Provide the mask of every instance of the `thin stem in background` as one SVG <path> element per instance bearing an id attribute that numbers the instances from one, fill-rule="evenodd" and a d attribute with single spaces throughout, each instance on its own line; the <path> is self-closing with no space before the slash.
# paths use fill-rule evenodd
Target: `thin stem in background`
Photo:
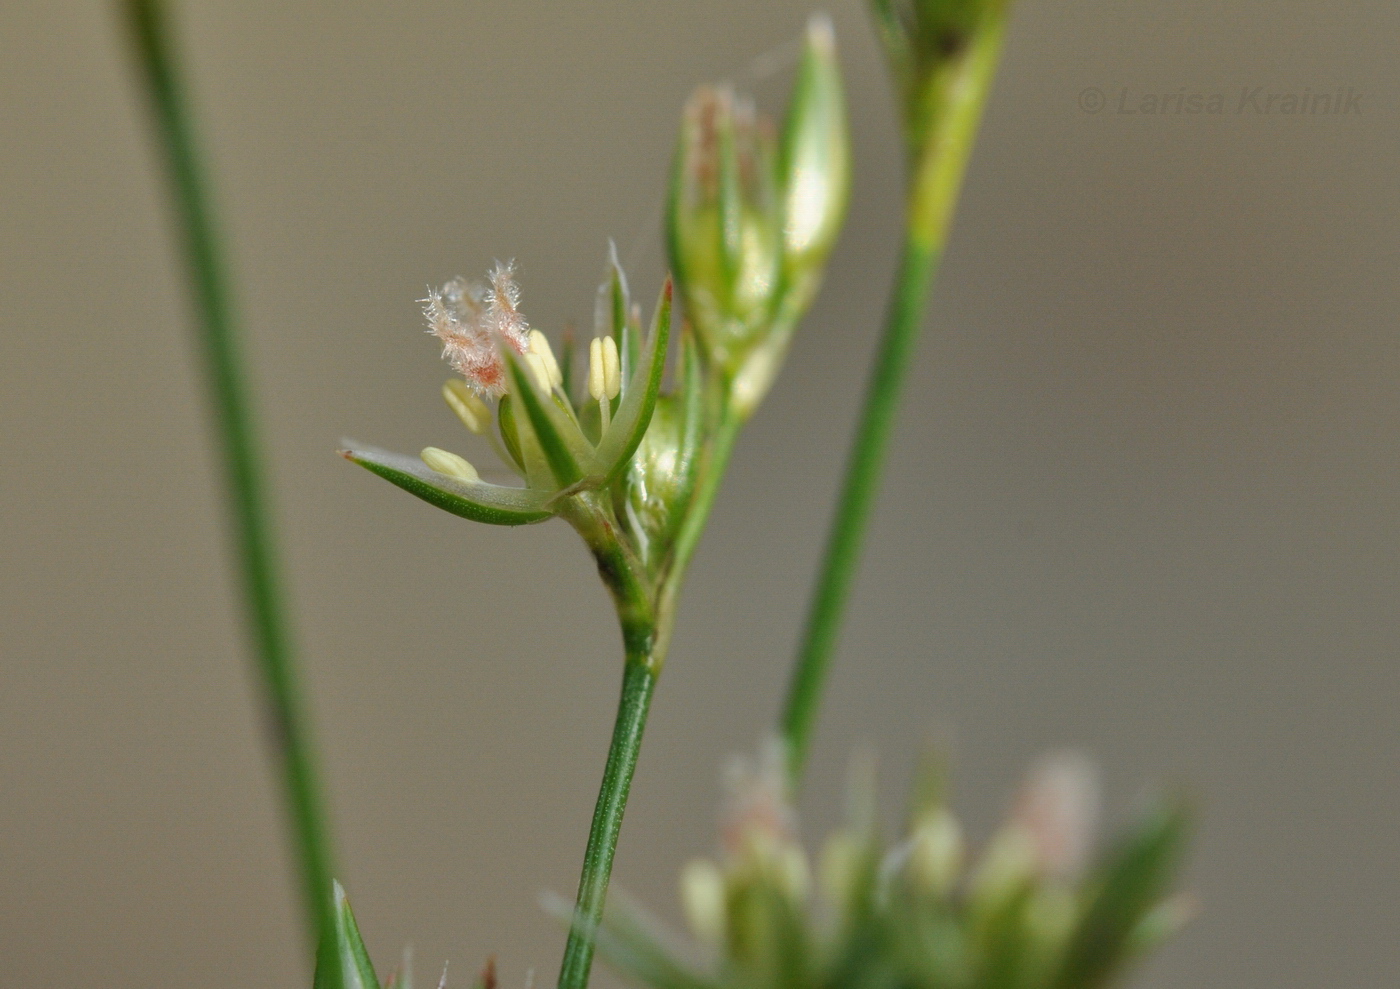
<path id="1" fill-rule="evenodd" d="M 946 95 L 921 152 L 910 164 L 905 240 L 880 342 L 848 459 L 844 480 L 809 609 L 780 722 L 780 730 L 788 746 L 790 775 L 795 785 L 802 779 L 823 689 L 858 565 L 868 523 L 879 487 L 908 366 L 915 349 L 927 299 L 942 252 L 987 93 L 993 80 L 1001 39 L 1001 24 L 984 32 L 948 79 L 935 80 Z"/>
<path id="2" fill-rule="evenodd" d="M 305 911 L 313 949 L 333 927 L 331 850 L 307 721 L 299 692 L 293 652 L 274 553 L 274 540 L 266 507 L 265 488 L 230 303 L 227 278 L 180 78 L 175 63 L 168 23 L 159 0 L 127 0 L 122 4 L 135 55 L 150 103 L 178 221 L 183 256 L 197 317 L 198 339 L 221 457 L 227 504 L 256 665 L 262 683 L 269 732 L 281 773 L 299 867 Z M 329 950 L 326 963 L 339 969 L 339 953 Z M 330 985 L 340 985 L 339 972 L 334 972 Z"/>
<path id="3" fill-rule="evenodd" d="M 650 704 L 658 677 L 658 669 L 650 655 L 640 656 L 629 655 L 625 667 L 620 700 L 611 744 L 587 845 L 574 914 L 569 933 L 558 982 L 559 989 L 583 989 L 587 986 L 594 953 L 596 930 L 603 914 L 614 856 L 632 780 L 640 751 Z"/>

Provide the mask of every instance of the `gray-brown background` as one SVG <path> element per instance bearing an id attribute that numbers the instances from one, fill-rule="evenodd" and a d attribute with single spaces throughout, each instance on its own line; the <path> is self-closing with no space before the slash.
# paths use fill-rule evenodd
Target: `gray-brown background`
<path id="1" fill-rule="evenodd" d="M 1144 973 L 1144 986 L 1283 987 L 1394 985 L 1400 976 L 1397 594 L 1400 590 L 1400 335 L 1395 4 L 1249 0 L 1117 4 L 1028 0 L 1020 6 L 935 301 L 827 707 L 806 804 L 809 839 L 833 824 L 846 753 L 863 741 L 882 751 L 892 807 L 917 743 L 933 727 L 956 733 L 963 811 L 985 835 L 1027 761 L 1049 745 L 1080 744 L 1101 758 L 1116 815 L 1156 781 L 1190 780 L 1204 804 L 1192 875 L 1205 915 Z M 372 949 L 385 965 L 408 940 L 426 969 L 450 957 L 460 984 L 494 950 L 512 987 L 532 965 L 550 983 L 563 937 L 535 905 L 540 890 L 572 891 L 612 715 L 619 663 L 610 609 L 573 534 L 558 523 L 519 531 L 479 528 L 428 508 L 333 456 L 342 434 L 411 451 L 429 442 L 471 451 L 436 394 L 444 372 L 415 312 L 426 283 L 518 258 L 529 317 L 549 330 L 589 318 L 607 236 L 616 238 L 643 297 L 659 286 L 658 209 L 679 107 L 695 82 L 735 77 L 776 110 L 806 3 L 275 3 L 187 3 L 181 31 L 232 250 L 307 670 L 349 885 Z M 99 3 L 8 3 L 0 18 L 0 965 L 7 985 L 120 987 L 308 984 L 239 633 L 181 286 L 145 126 L 109 8 Z M 744 438 L 696 565 L 635 787 L 617 878 L 675 920 L 674 871 L 710 845 L 718 765 L 755 740 L 776 707 L 891 267 L 899 172 L 886 84 L 859 3 L 835 3 L 858 149 L 853 211 L 827 286 L 775 392 Z M 1362 112 L 1321 118 L 1235 113 L 1241 88 L 1280 92 L 1357 90 Z M 1146 92 L 1225 94 L 1222 116 L 1117 114 L 1124 86 L 1131 106 Z M 1089 86 L 1110 101 L 1096 116 L 1076 103 Z"/>

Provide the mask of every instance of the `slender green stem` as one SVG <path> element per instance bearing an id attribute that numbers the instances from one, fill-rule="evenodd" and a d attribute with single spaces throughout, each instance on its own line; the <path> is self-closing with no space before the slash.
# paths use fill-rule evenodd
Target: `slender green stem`
<path id="1" fill-rule="evenodd" d="M 859 561 L 865 533 L 878 490 L 902 390 L 971 149 L 1000 48 L 1001 24 L 988 29 L 953 66 L 929 80 L 935 116 L 920 153 L 910 163 L 905 240 L 880 342 L 848 459 L 836 512 L 832 522 L 779 726 L 788 745 L 792 780 L 799 783 L 804 770 L 822 692 Z"/>
<path id="2" fill-rule="evenodd" d="M 594 552 L 601 578 L 611 591 L 621 627 L 626 657 L 621 695 L 609 753 L 589 835 L 575 908 L 558 981 L 558 989 L 585 989 L 589 981 L 597 927 L 603 913 L 616 848 L 653 692 L 668 650 L 680 586 L 725 472 L 741 422 L 724 411 L 723 394 L 712 394 L 717 425 L 700 470 L 697 487 L 677 536 L 675 552 L 659 587 L 639 577 L 640 563 L 627 553 L 606 502 L 588 493 L 570 501 L 563 513 Z"/>
<path id="3" fill-rule="evenodd" d="M 205 378 L 220 450 L 227 500 L 251 638 L 263 690 L 269 732 L 280 768 L 301 876 L 304 905 L 313 947 L 333 929 L 331 852 L 308 726 L 300 695 L 291 640 L 281 592 L 263 480 L 222 256 L 166 19 L 159 0 L 125 0 L 124 9 L 142 79 L 147 88 L 177 216 L 182 249 L 196 312 Z M 338 952 L 327 952 L 332 964 L 339 966 Z"/>
<path id="4" fill-rule="evenodd" d="M 630 651 L 625 665 L 620 700 L 610 750 L 587 844 L 575 909 L 558 981 L 559 989 L 583 989 L 587 986 L 594 952 L 596 929 L 602 917 L 617 843 L 660 664 L 653 654 L 633 655 Z"/>

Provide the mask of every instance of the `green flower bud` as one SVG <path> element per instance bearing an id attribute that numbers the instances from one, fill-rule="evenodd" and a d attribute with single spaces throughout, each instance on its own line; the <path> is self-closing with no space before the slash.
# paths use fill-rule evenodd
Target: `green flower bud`
<path id="1" fill-rule="evenodd" d="M 702 87 L 692 96 L 685 109 L 669 218 L 669 237 L 672 260 L 692 320 L 715 364 L 731 369 L 768 321 L 779 279 L 782 244 L 781 213 L 777 187 L 772 124 L 757 115 L 751 104 L 724 88 Z"/>
<path id="2" fill-rule="evenodd" d="M 824 265 L 845 215 L 850 181 L 850 158 L 842 87 L 830 22 L 816 17 L 809 26 L 806 44 L 780 141 L 774 126 L 728 89 L 703 87 L 692 96 L 684 115 L 668 213 L 668 243 L 677 283 L 707 360 L 733 388 L 735 409 L 745 417 L 767 390 L 783 358 L 791 332 L 815 295 Z"/>
<path id="3" fill-rule="evenodd" d="M 1009 0 L 870 0 L 876 25 L 899 91 L 906 140 L 911 157 L 917 159 L 949 103 L 958 100 L 960 92 L 970 89 L 959 79 L 969 71 L 980 75 L 979 63 L 994 61 L 994 49 L 1004 23 Z"/>
<path id="4" fill-rule="evenodd" d="M 963 864 L 964 844 L 960 827 L 950 812 L 941 809 L 927 815 L 915 825 L 910 841 L 907 869 L 910 880 L 919 891 L 944 896 L 950 892 L 959 878 Z"/>

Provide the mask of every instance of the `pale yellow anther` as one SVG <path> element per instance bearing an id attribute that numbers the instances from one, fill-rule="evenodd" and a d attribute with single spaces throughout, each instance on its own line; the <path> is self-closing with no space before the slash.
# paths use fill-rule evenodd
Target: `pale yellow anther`
<path id="1" fill-rule="evenodd" d="M 603 337 L 601 348 L 602 352 L 604 375 L 604 383 L 606 395 L 609 400 L 616 398 L 620 394 L 621 382 L 621 375 L 619 355 L 615 341 L 611 336 Z"/>
<path id="2" fill-rule="evenodd" d="M 590 341 L 589 350 L 588 383 L 588 390 L 590 397 L 596 401 L 602 399 L 606 391 L 606 375 L 604 363 L 602 338 L 595 337 Z"/>
<path id="3" fill-rule="evenodd" d="M 421 450 L 420 457 L 424 464 L 435 472 L 469 482 L 476 482 L 480 480 L 478 472 L 467 460 L 458 455 L 439 448 L 428 447 Z"/>
<path id="4" fill-rule="evenodd" d="M 524 361 L 536 383 L 541 390 L 547 392 L 551 390 L 552 385 L 550 373 L 544 359 L 537 353 L 532 350 L 524 353 Z"/>
<path id="5" fill-rule="evenodd" d="M 466 382 L 460 379 L 451 379 L 443 384 L 442 393 L 445 401 L 471 433 L 483 435 L 490 426 L 492 416 L 490 408 L 474 394 Z"/>
<path id="6" fill-rule="evenodd" d="M 545 370 L 551 387 L 558 387 L 562 385 L 563 379 L 562 373 L 553 353 L 547 338 L 540 330 L 532 329 L 530 333 L 530 352 L 538 356 Z"/>

